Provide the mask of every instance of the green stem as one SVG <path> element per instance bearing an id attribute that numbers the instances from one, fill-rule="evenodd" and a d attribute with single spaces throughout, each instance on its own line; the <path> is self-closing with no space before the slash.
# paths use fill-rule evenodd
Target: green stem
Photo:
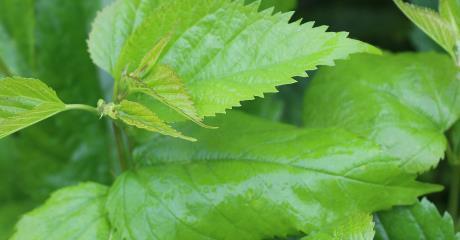
<path id="1" fill-rule="evenodd" d="M 65 107 L 66 110 L 81 110 L 91 112 L 98 114 L 99 114 L 99 110 L 98 112 L 97 108 L 88 105 L 80 104 L 67 104 Z"/>
<path id="2" fill-rule="evenodd" d="M 451 166 L 452 172 L 450 189 L 449 204 L 449 212 L 454 220 L 458 219 L 459 202 L 460 186 L 460 166 Z"/>
<path id="3" fill-rule="evenodd" d="M 446 155 L 449 163 L 450 163 L 451 173 L 450 187 L 449 194 L 448 206 L 448 210 L 455 222 L 457 220 L 458 216 L 459 205 L 460 185 L 460 166 L 455 164 L 455 163 L 459 162 L 457 161 L 457 157 L 455 154 L 452 150 L 451 145 L 452 144 L 448 143 L 446 151 Z"/>
<path id="4" fill-rule="evenodd" d="M 122 129 L 121 129 L 113 122 L 112 121 L 113 132 L 114 130 L 114 135 L 116 146 L 117 153 L 120 167 L 121 171 L 124 172 L 128 168 L 127 164 L 126 157 L 125 145 L 123 139 L 123 134 Z"/>

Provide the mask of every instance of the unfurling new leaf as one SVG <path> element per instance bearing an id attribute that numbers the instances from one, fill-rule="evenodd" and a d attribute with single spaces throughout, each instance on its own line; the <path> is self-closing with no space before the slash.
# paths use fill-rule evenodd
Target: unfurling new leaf
<path id="1" fill-rule="evenodd" d="M 143 78 L 139 78 L 131 76 L 134 85 L 130 92 L 138 92 L 146 94 L 156 99 L 190 120 L 203 127 L 209 127 L 202 123 L 203 119 L 197 115 L 197 112 L 194 105 L 189 96 L 182 80 L 171 68 L 163 64 L 159 64 L 144 77 Z"/>
<path id="2" fill-rule="evenodd" d="M 457 42 L 460 40 L 458 20 L 460 17 L 460 6 L 456 0 L 440 0 L 440 14 L 428 8 L 419 7 L 410 3 L 406 3 L 401 0 L 394 0 L 395 3 L 408 18 L 428 35 L 451 55 L 453 59 L 457 60 L 456 50 L 457 48 Z"/>
<path id="3" fill-rule="evenodd" d="M 41 81 L 33 79 L 15 77 L 0 79 L 0 139 L 31 125 L 43 120 L 60 112 L 66 110 L 66 105 L 59 99 L 54 91 Z"/>
<path id="4" fill-rule="evenodd" d="M 98 108 L 101 115 L 108 116 L 114 119 L 118 119 L 128 125 L 135 126 L 135 127 L 154 132 L 157 132 L 166 135 L 191 141 L 196 141 L 196 139 L 184 136 L 183 134 L 174 129 L 159 118 L 156 114 L 146 107 L 136 102 L 124 100 L 119 104 L 107 103 L 109 104 L 105 104 L 101 99 L 98 104 Z"/>

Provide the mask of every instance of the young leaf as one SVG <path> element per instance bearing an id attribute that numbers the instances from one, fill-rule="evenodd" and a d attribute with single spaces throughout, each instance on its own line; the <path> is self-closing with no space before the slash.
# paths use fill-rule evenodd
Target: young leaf
<path id="1" fill-rule="evenodd" d="M 382 212 L 375 215 L 376 229 L 376 240 L 384 240 L 388 239 L 395 240 L 420 239 L 439 240 L 460 240 L 460 234 L 455 232 L 452 218 L 446 212 L 442 217 L 435 206 L 425 198 L 420 202 L 418 202 L 412 206 L 400 207 L 395 207 L 394 209 Z"/>
<path id="2" fill-rule="evenodd" d="M 57 96 L 55 92 L 39 80 L 16 77 L 10 78 L 0 79 L 0 138 L 2 138 L 26 127 L 32 125 L 49 117 L 65 110 L 65 105 Z"/>
<path id="3" fill-rule="evenodd" d="M 157 132 L 166 135 L 191 141 L 196 141 L 196 139 L 184 136 L 183 134 L 177 131 L 170 126 L 164 122 L 154 113 L 144 106 L 138 103 L 125 100 L 120 103 L 120 104 L 115 106 L 114 113 L 109 116 L 115 119 L 120 119 L 125 123 L 139 128 L 154 132 Z"/>
<path id="4" fill-rule="evenodd" d="M 104 209 L 107 193 L 107 187 L 93 183 L 86 183 L 75 186 L 66 188 L 56 191 L 44 205 L 24 215 L 17 225 L 15 234 L 10 240 L 17 240 L 44 239 L 51 240 L 74 239 L 110 239 L 110 226 L 106 218 Z"/>
<path id="5" fill-rule="evenodd" d="M 322 229 L 355 213 L 368 213 L 397 204 L 413 203 L 416 196 L 439 188 L 413 181 L 415 176 L 406 176 L 398 166 L 398 161 L 383 154 L 379 147 L 340 129 L 300 129 L 291 126 L 263 121 L 243 114 L 233 113 L 212 122 L 222 127 L 216 130 L 209 130 L 188 124 L 187 131 L 199 137 L 200 141 L 192 143 L 158 135 L 136 150 L 136 164 L 145 166 L 121 175 L 110 191 L 107 206 L 110 222 L 123 239 L 267 239 L 295 234 L 301 231 L 308 234 Z"/>
<path id="6" fill-rule="evenodd" d="M 413 22 L 428 35 L 442 47 L 456 60 L 455 48 L 457 39 L 459 38 L 456 26 L 452 26 L 451 23 L 443 18 L 437 13 L 430 9 L 426 8 L 419 7 L 408 3 L 406 3 L 401 0 L 393 0 L 396 4 L 412 22 Z"/>
<path id="7" fill-rule="evenodd" d="M 446 144 L 444 133 L 460 117 L 460 82 L 457 78 L 457 69 L 453 62 L 447 56 L 434 53 L 425 53 L 421 54 L 408 54 L 388 55 L 377 57 L 369 55 L 362 55 L 354 57 L 349 61 L 338 64 L 334 69 L 330 68 L 321 69 L 307 88 L 304 103 L 304 116 L 305 126 L 312 127 L 342 127 L 350 131 L 367 138 L 383 146 L 386 151 L 393 156 L 401 159 L 401 167 L 412 173 L 425 171 L 435 166 L 444 155 Z"/>
<path id="8" fill-rule="evenodd" d="M 168 34 L 171 34 L 170 44 L 166 47 L 157 62 L 169 66 L 183 81 L 200 117 L 209 116 L 224 112 L 228 108 L 239 105 L 239 101 L 252 99 L 256 96 L 261 96 L 266 92 L 276 92 L 276 86 L 295 82 L 291 77 L 298 75 L 305 75 L 305 70 L 313 70 L 319 65 L 331 65 L 335 59 L 347 57 L 351 52 L 378 51 L 369 45 L 347 38 L 347 33 L 328 33 L 325 26 L 314 28 L 312 22 L 301 25 L 299 22 L 289 24 L 292 13 L 271 15 L 271 11 L 257 12 L 258 4 L 244 6 L 243 1 L 217 0 L 186 0 L 134 1 L 137 2 L 119 0 L 102 12 L 95 21 L 89 40 L 89 49 L 95 63 L 112 74 L 115 79 L 120 79 L 123 71 L 128 67 L 128 72 L 134 71 L 149 51 Z"/>
<path id="9" fill-rule="evenodd" d="M 203 119 L 198 116 L 196 109 L 185 87 L 182 79 L 169 67 L 163 64 L 159 64 L 143 79 L 138 82 L 132 91 L 144 93 L 154 98 L 178 112 L 190 120 L 203 127 L 208 127 L 202 123 Z"/>

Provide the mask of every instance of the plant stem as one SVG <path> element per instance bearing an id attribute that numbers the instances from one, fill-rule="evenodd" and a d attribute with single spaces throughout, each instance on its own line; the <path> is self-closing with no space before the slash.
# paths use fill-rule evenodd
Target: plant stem
<path id="1" fill-rule="evenodd" d="M 452 171 L 451 180 L 450 192 L 449 201 L 449 212 L 454 220 L 457 220 L 458 216 L 459 204 L 460 184 L 460 166 L 456 166 L 452 165 L 451 167 Z"/>
<path id="2" fill-rule="evenodd" d="M 459 205 L 460 183 L 460 165 L 455 164 L 458 160 L 456 155 L 453 151 L 451 145 L 450 141 L 447 145 L 446 154 L 451 170 L 451 175 L 449 195 L 448 206 L 448 210 L 455 222 L 457 220 L 458 216 Z"/>
<path id="3" fill-rule="evenodd" d="M 66 110 L 82 110 L 99 114 L 99 110 L 98 112 L 97 108 L 88 105 L 80 104 L 67 104 L 65 107 Z"/>
<path id="4" fill-rule="evenodd" d="M 126 160 L 125 147 L 123 139 L 123 134 L 121 129 L 113 122 L 112 121 L 113 132 L 114 130 L 114 135 L 116 146 L 117 153 L 121 171 L 123 172 L 123 171 L 127 170 L 127 164 Z"/>

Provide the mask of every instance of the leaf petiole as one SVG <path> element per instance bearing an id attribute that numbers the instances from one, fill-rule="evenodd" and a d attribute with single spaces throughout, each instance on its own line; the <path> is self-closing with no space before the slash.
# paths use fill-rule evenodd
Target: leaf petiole
<path id="1" fill-rule="evenodd" d="M 81 110 L 91 112 L 98 114 L 99 114 L 99 112 L 97 108 L 88 105 L 82 104 L 67 104 L 65 107 L 65 109 L 66 111 L 71 110 Z"/>

